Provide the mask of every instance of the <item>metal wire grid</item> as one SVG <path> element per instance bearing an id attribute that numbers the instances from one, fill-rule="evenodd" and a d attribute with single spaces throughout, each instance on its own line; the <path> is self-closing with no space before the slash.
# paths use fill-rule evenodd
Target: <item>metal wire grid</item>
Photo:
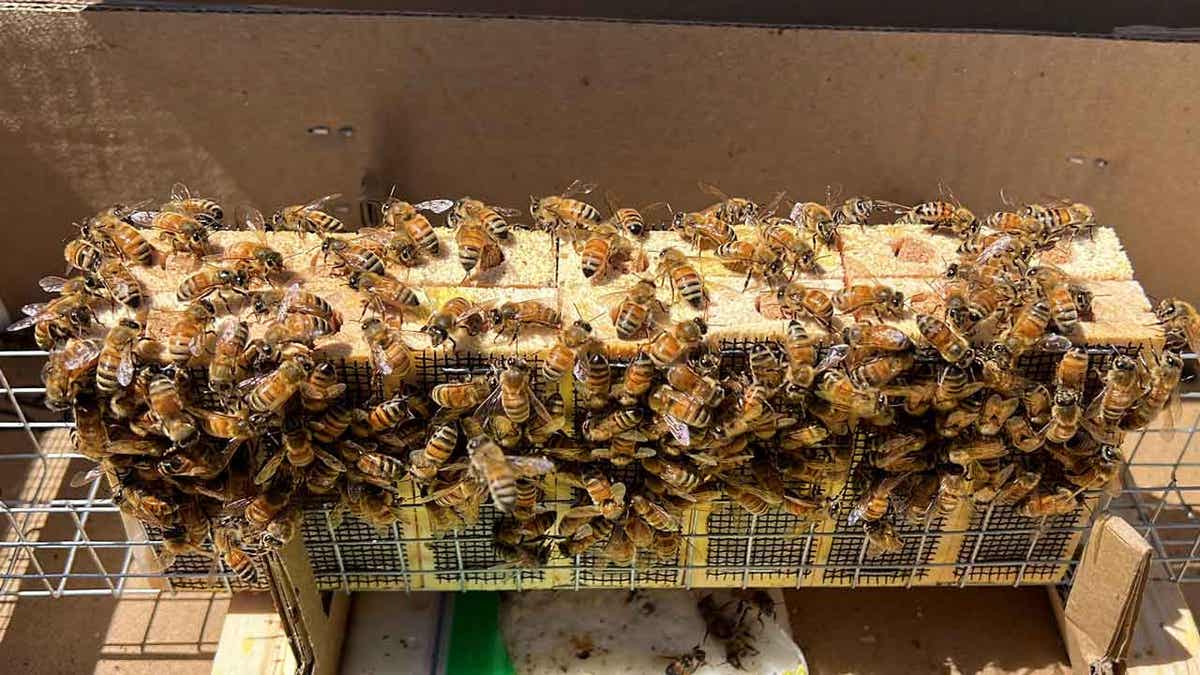
<path id="1" fill-rule="evenodd" d="M 799 587 L 818 572 L 826 581 L 850 585 L 919 585 L 926 575 L 950 572 L 958 585 L 1041 584 L 1065 568 L 1067 584 L 1074 565 L 1072 539 L 1085 537 L 1095 514 L 1112 511 L 1126 517 L 1154 548 L 1152 578 L 1187 583 L 1200 580 L 1200 527 L 1192 503 L 1200 499 L 1200 460 L 1193 449 L 1200 413 L 1182 422 L 1129 435 L 1123 486 L 1118 494 L 1089 494 L 1089 508 L 1065 516 L 1037 519 L 1022 517 L 1009 507 L 991 506 L 973 512 L 967 525 L 956 529 L 934 517 L 919 525 L 897 524 L 903 548 L 899 553 L 870 557 L 862 530 L 843 526 L 854 497 L 853 485 L 842 494 L 833 532 L 783 513 L 754 517 L 728 501 L 716 502 L 708 514 L 690 513 L 679 563 L 636 563 L 628 567 L 599 564 L 591 553 L 569 559 L 554 556 L 548 566 L 533 570 L 506 569 L 491 547 L 491 528 L 498 514 L 486 504 L 475 527 L 433 536 L 403 521 L 380 533 L 349 516 L 334 527 L 328 505 L 308 509 L 301 529 L 318 584 L 324 589 L 393 588 L 545 587 L 546 575 L 555 575 L 552 587 L 691 585 L 700 577 L 721 585 L 748 585 L 788 577 Z M 154 554 L 162 547 L 156 533 L 124 520 L 96 481 L 80 489 L 66 487 L 68 472 L 89 466 L 65 441 L 70 424 L 39 408 L 44 389 L 35 380 L 45 352 L 34 350 L 0 351 L 0 387 L 5 393 L 0 430 L 10 442 L 1 447 L 5 498 L 0 499 L 4 537 L 0 544 L 0 597 L 137 594 L 210 586 L 212 559 L 202 556 L 180 556 L 165 573 L 156 567 Z M 963 543 L 955 560 L 935 561 L 930 557 L 939 537 L 961 536 Z M 229 592 L 241 588 L 241 582 L 218 559 L 215 583 Z M 411 561 L 406 546 L 425 545 L 434 552 L 429 560 Z M 1052 363 L 1025 362 L 1026 371 L 1052 372 Z M 685 553 L 702 542 L 708 551 L 703 561 Z M 35 385 L 12 386 L 9 373 Z M 823 563 L 813 553 L 821 546 L 830 552 Z M 1200 401 L 1200 393 L 1187 393 L 1185 400 Z M 1170 456 L 1163 460 L 1163 444 L 1171 445 Z M 1097 351 L 1100 369 L 1107 356 Z M 1184 356 L 1194 367 L 1195 355 Z"/>

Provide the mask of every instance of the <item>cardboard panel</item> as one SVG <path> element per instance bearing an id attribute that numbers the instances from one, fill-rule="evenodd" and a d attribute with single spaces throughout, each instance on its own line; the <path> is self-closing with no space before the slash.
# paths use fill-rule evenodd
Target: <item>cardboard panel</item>
<path id="1" fill-rule="evenodd" d="M 266 209 L 336 191 L 358 198 L 365 180 L 380 195 L 392 182 L 412 197 L 468 193 L 496 204 L 524 207 L 532 190 L 551 191 L 579 176 L 599 181 L 631 204 L 669 198 L 678 209 L 705 205 L 697 178 L 761 199 L 784 187 L 795 197 L 822 199 L 828 186 L 908 203 L 936 195 L 939 180 L 978 212 L 1000 206 L 998 189 L 1017 199 L 1066 194 L 1093 202 L 1102 222 L 1114 224 L 1150 294 L 1197 296 L 1184 267 L 1200 253 L 1192 222 L 1192 192 L 1200 177 L 1200 138 L 1189 128 L 1200 94 L 1188 84 L 1200 61 L 1200 46 L 1024 36 L 928 34 L 431 17 L 143 12 L 11 13 L 0 24 L 0 58 L 10 65 L 0 77 L 0 160 L 6 168 L 0 194 L 6 206 L 5 235 L 22 248 L 0 268 L 0 296 L 10 307 L 36 298 L 36 277 L 62 268 L 57 245 L 71 234 L 70 222 L 113 201 L 163 195 L 175 179 L 232 204 L 250 199 Z M 335 132 L 318 137 L 307 130 L 325 124 Z"/>

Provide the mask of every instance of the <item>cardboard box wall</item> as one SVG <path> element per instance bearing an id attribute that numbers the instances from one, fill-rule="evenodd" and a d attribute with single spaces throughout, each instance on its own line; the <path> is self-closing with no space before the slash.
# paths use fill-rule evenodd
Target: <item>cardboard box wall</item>
<path id="1" fill-rule="evenodd" d="M 1188 269 L 1200 250 L 1192 215 L 1200 174 L 1200 133 L 1194 126 L 1200 99 L 1193 75 L 1200 65 L 1200 45 L 1021 35 L 880 32 L 596 21 L 320 13 L 192 11 L 30 11 L 24 2 L 0 13 L 0 199 L 5 206 L 4 240 L 9 246 L 0 269 L 0 296 L 9 307 L 38 299 L 36 278 L 62 269 L 60 244 L 72 234 L 71 222 L 114 201 L 163 195 L 176 179 L 231 205 L 248 200 L 266 209 L 337 191 L 357 200 L 366 184 L 377 198 L 392 184 L 413 198 L 467 194 L 523 208 L 531 190 L 550 192 L 578 177 L 599 181 L 632 205 L 668 198 L 678 209 L 705 204 L 697 179 L 764 199 L 780 188 L 797 197 L 822 200 L 828 186 L 909 203 L 936 196 L 939 181 L 980 213 L 1000 206 L 999 188 L 1014 200 L 1064 194 L 1092 202 L 1103 222 L 1116 224 L 1149 293 L 1199 299 Z M 351 136 L 310 134 L 316 125 L 354 128 Z"/>

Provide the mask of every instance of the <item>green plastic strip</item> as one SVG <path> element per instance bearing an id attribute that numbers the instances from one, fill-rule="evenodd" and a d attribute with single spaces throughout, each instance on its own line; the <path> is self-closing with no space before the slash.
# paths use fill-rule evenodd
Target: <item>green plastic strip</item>
<path id="1" fill-rule="evenodd" d="M 467 592 L 454 595 L 452 624 L 446 658 L 446 675 L 516 675 L 511 663 L 501 635 L 499 623 L 499 594 L 494 592 Z"/>

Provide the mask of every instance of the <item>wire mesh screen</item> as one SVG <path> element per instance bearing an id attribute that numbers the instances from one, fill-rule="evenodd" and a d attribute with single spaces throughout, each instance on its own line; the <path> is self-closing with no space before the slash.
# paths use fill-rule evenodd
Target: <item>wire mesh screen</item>
<path id="1" fill-rule="evenodd" d="M 1185 394 L 1184 419 L 1160 418 L 1151 429 L 1129 435 L 1124 446 L 1126 464 L 1118 493 L 1090 493 L 1076 512 L 1045 518 L 1026 518 L 1011 506 L 966 504 L 949 515 L 935 515 L 922 522 L 894 522 L 900 550 L 889 553 L 874 552 L 861 526 L 847 520 L 862 487 L 855 481 L 803 485 L 803 494 L 833 501 L 832 516 L 808 521 L 777 510 L 757 517 L 726 498 L 686 513 L 677 557 L 617 565 L 601 559 L 596 550 L 568 557 L 556 549 L 543 567 L 518 569 L 499 555 L 491 542 L 499 514 L 487 503 L 472 526 L 438 533 L 419 507 L 405 508 L 405 517 L 382 531 L 324 504 L 312 504 L 305 512 L 300 531 L 317 584 L 323 589 L 618 588 L 649 586 L 1015 584 L 1069 583 L 1076 550 L 1097 513 L 1124 515 L 1151 543 L 1155 552 L 1151 577 L 1185 583 L 1200 580 L 1200 528 L 1193 509 L 1200 491 L 1200 459 L 1194 438 L 1200 422 L 1200 395 Z M 263 587 L 262 559 L 256 559 L 256 579 L 251 584 L 239 579 L 205 542 L 201 552 L 181 553 L 163 570 L 161 533 L 123 517 L 102 481 L 72 485 L 71 477 L 92 465 L 73 452 L 68 435 L 71 424 L 41 407 L 42 388 L 37 377 L 45 353 L 34 350 L 0 352 L 0 421 L 2 477 L 0 508 L 0 596 L 155 593 L 165 590 L 214 586 L 231 591 Z M 490 370 L 493 363 L 483 357 L 418 356 L 418 374 L 427 385 Z M 366 363 L 341 363 L 354 402 L 382 395 Z M 1058 356 L 1035 354 L 1021 357 L 1022 374 L 1039 382 L 1051 379 Z M 1134 348 L 1093 350 L 1088 395 L 1100 389 L 1099 376 L 1114 353 Z M 559 516 L 581 499 L 580 493 L 560 487 L 546 498 Z M 747 358 L 751 344 L 722 344 L 725 370 Z M 853 440 L 855 465 L 861 461 L 866 446 L 861 434 Z M 640 471 L 627 467 L 619 478 L 635 486 Z M 614 379 L 620 376 L 622 363 L 614 363 Z"/>

